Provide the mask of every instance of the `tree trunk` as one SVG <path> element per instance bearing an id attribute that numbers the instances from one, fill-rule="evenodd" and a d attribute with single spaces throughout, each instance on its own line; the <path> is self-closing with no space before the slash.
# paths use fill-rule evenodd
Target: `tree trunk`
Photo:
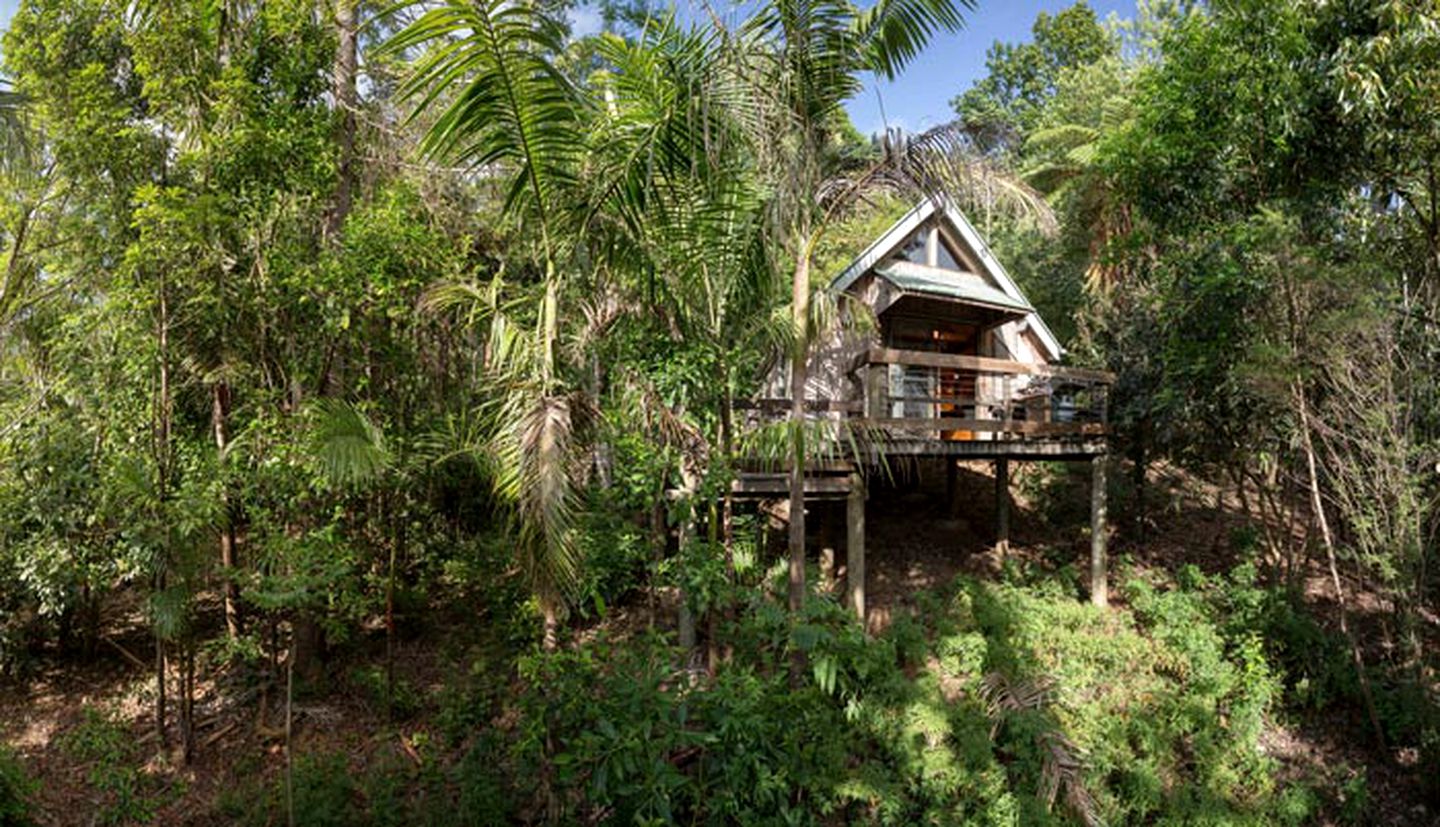
<path id="1" fill-rule="evenodd" d="M 155 703 L 155 729 L 158 747 L 163 756 L 168 746 L 168 717 L 166 687 L 166 662 L 164 642 L 157 629 L 154 636 L 156 694 Z"/>
<path id="2" fill-rule="evenodd" d="M 223 605 L 227 635 L 231 642 L 237 641 L 242 631 L 239 613 L 239 596 L 234 574 L 236 563 L 235 550 L 236 536 L 232 520 L 231 506 L 228 488 L 222 481 L 220 497 L 224 518 L 224 523 L 219 533 L 219 550 L 222 569 L 222 581 Z M 227 419 L 230 407 L 230 390 L 227 382 L 219 381 L 212 388 L 212 430 L 217 450 L 222 457 L 228 445 Z"/>
<path id="3" fill-rule="evenodd" d="M 728 364 L 722 355 L 720 361 L 721 380 L 723 384 L 719 420 L 721 452 L 727 474 L 734 472 L 733 402 L 730 385 L 730 374 Z M 734 538 L 733 521 L 734 496 L 732 487 L 727 483 L 722 500 L 721 523 L 721 539 L 727 577 L 730 582 L 735 582 L 734 552 L 733 545 Z"/>
<path id="4" fill-rule="evenodd" d="M 181 763 L 188 766 L 193 759 L 195 747 L 194 694 L 195 670 L 195 653 L 192 641 L 186 640 L 180 646 L 180 678 L 179 723 L 181 739 Z"/>
<path id="5" fill-rule="evenodd" d="M 355 174 L 355 150 L 359 103 L 357 90 L 358 52 L 357 0 L 336 0 L 334 9 L 337 43 L 332 82 L 332 93 L 339 116 L 336 134 L 338 153 L 338 165 L 336 186 L 325 224 L 325 236 L 333 242 L 337 240 L 352 206 Z"/>
<path id="6" fill-rule="evenodd" d="M 557 608 L 550 599 L 546 599 L 541 602 L 543 621 L 542 647 L 545 652 L 554 652 L 558 647 L 558 630 L 559 624 Z"/>
<path id="7" fill-rule="evenodd" d="M 292 621 L 292 647 L 290 658 L 295 673 L 299 675 L 303 685 L 312 688 L 318 684 L 323 674 L 324 634 L 318 622 L 308 611 L 302 611 Z"/>
<path id="8" fill-rule="evenodd" d="M 677 540 L 679 549 L 683 557 L 687 547 L 693 542 L 697 530 L 694 510 L 695 500 L 695 493 L 701 481 L 698 473 L 690 469 L 683 456 L 680 463 L 681 488 L 678 492 L 677 505 L 683 509 L 684 517 L 679 523 Z M 679 647 L 683 650 L 682 656 L 687 664 L 697 641 L 696 628 L 696 620 L 690 607 L 688 591 L 682 587 L 679 594 L 680 602 L 677 619 Z"/>
<path id="9" fill-rule="evenodd" d="M 1106 507 L 1106 454 L 1092 458 L 1091 509 L 1091 533 L 1090 598 L 1093 605 L 1105 608 L 1108 604 L 1108 577 Z"/>
<path id="10" fill-rule="evenodd" d="M 168 497 L 171 418 L 170 380 L 168 358 L 169 326 L 167 284 L 162 271 L 159 283 L 157 330 L 158 352 L 158 398 L 156 402 L 156 420 L 154 453 L 157 473 L 157 496 L 161 510 Z M 165 642 L 156 623 L 155 634 L 156 680 L 155 723 L 159 748 L 163 754 L 168 745 Z M 156 596 L 165 590 L 170 547 L 167 521 L 153 582 Z M 164 519 L 161 512 L 155 516 Z"/>
<path id="11" fill-rule="evenodd" d="M 805 473 L 805 397 L 807 384 L 809 275 L 808 237 L 802 233 L 792 281 L 792 320 L 795 338 L 791 362 L 791 459 L 789 478 L 789 524 L 788 547 L 789 555 L 788 604 L 792 617 L 798 616 L 803 606 L 805 587 L 805 540 L 806 532 L 804 487 Z M 798 684 L 803 674 L 804 654 L 797 649 L 791 658 L 791 684 Z"/>

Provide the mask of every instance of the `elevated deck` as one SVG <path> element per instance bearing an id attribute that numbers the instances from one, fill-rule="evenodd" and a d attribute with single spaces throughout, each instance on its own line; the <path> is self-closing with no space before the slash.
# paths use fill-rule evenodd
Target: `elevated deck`
<path id="1" fill-rule="evenodd" d="M 985 357 L 874 347 L 859 356 L 849 371 L 852 387 L 837 398 L 806 399 L 807 419 L 832 430 L 824 453 L 873 466 L 882 456 L 916 456 L 1036 459 L 1086 459 L 1105 453 L 1108 430 L 1108 391 L 1115 378 L 1106 372 Z M 749 427 L 755 428 L 787 418 L 792 400 L 766 397 L 750 403 Z"/>
<path id="2" fill-rule="evenodd" d="M 865 524 L 866 476 L 900 458 L 947 458 L 952 488 L 957 459 L 989 459 L 995 462 L 997 508 L 996 545 L 1002 555 L 1009 550 L 1009 461 L 1014 460 L 1088 461 L 1093 469 L 1091 515 L 1091 597 L 1102 606 L 1106 600 L 1105 459 L 1108 430 L 1108 391 L 1115 378 L 1106 372 L 984 357 L 874 346 L 860 355 L 848 371 L 852 392 L 805 400 L 806 418 L 814 432 L 803 481 L 806 501 L 843 499 L 846 503 L 846 599 L 861 618 L 865 618 Z M 790 495 L 789 467 L 780 462 L 752 456 L 732 483 L 731 494 L 740 499 L 780 499 Z M 749 403 L 747 425 L 752 431 L 783 422 L 789 415 L 791 399 L 763 398 Z"/>

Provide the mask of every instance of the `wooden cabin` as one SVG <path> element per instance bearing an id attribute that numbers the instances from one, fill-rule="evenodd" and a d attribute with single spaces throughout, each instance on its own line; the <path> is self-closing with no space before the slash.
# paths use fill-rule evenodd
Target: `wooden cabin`
<path id="1" fill-rule="evenodd" d="M 807 498 L 846 497 L 850 502 L 847 594 L 864 617 L 864 480 L 898 456 L 942 458 L 953 480 L 958 458 L 994 460 L 997 485 L 997 545 L 1003 553 L 1008 545 L 1008 461 L 1030 459 L 1092 461 L 1094 469 L 1092 583 L 1097 603 L 1104 600 L 1103 456 L 1106 451 L 1106 395 L 1114 377 L 1107 373 L 1063 366 L 1064 350 L 1053 333 L 962 212 L 947 200 L 929 199 L 912 208 L 828 284 L 843 321 L 811 346 L 805 402 L 812 418 L 832 424 L 833 442 L 806 471 Z M 785 416 L 790 406 L 789 360 L 779 359 L 765 377 L 750 422 Z M 738 477 L 733 491 L 741 497 L 779 497 L 788 491 L 787 469 L 755 468 Z"/>

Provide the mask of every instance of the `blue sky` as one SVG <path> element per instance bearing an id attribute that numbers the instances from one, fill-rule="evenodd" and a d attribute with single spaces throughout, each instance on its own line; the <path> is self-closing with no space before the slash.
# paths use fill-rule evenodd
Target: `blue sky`
<path id="1" fill-rule="evenodd" d="M 986 74 L 985 55 L 993 41 L 1021 42 L 1030 40 L 1031 27 L 1039 11 L 1056 12 L 1075 4 L 1076 0 L 977 0 L 977 9 L 965 15 L 966 27 L 960 33 L 938 36 L 898 79 L 890 83 L 870 78 L 863 93 L 850 102 L 847 107 L 858 130 L 867 135 L 883 131 L 887 125 L 917 132 L 949 121 L 954 115 L 948 101 Z M 597 32 L 602 25 L 595 7 L 583 4 L 571 13 L 572 28 L 577 36 Z M 1124 18 L 1135 16 L 1136 0 L 1088 0 L 1102 20 L 1115 13 Z M 700 14 L 698 0 L 679 0 L 683 15 Z M 739 13 L 724 11 L 732 4 L 719 0 L 712 5 L 731 17 Z"/>
<path id="2" fill-rule="evenodd" d="M 1056 12 L 1074 4 L 1074 0 L 978 0 L 976 10 L 967 15 L 967 27 L 959 33 L 938 37 L 893 83 L 871 79 L 863 93 L 849 103 L 848 109 L 857 128 L 866 135 L 881 131 L 886 124 L 916 131 L 947 122 L 954 116 L 948 101 L 986 75 L 985 54 L 994 41 L 1016 42 L 1029 41 L 1031 25 L 1040 11 Z M 1133 17 L 1136 7 L 1135 0 L 1090 0 L 1089 4 L 1102 20 L 1114 12 L 1123 18 Z"/>
<path id="3" fill-rule="evenodd" d="M 1028 40 L 1033 19 L 1042 10 L 1057 11 L 1073 4 L 1074 0 L 978 0 L 978 9 L 967 15 L 967 27 L 960 33 L 937 38 L 900 78 L 893 82 L 869 81 L 864 92 L 847 105 L 854 123 L 865 134 L 879 132 L 887 125 L 918 131 L 948 121 L 952 114 L 948 101 L 985 74 L 985 53 L 993 41 L 1018 42 Z M 1133 16 L 1135 9 L 1135 0 L 1090 0 L 1090 4 L 1102 18 L 1115 11 L 1123 17 Z M 575 14 L 576 33 L 599 25 L 598 18 L 591 9 L 581 8 Z M 0 0 L 0 26 L 7 26 L 19 0 Z"/>

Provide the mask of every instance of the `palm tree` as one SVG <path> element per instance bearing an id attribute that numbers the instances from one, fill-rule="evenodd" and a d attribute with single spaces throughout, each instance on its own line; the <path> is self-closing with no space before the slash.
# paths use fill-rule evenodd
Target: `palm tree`
<path id="1" fill-rule="evenodd" d="M 498 288 L 487 308 L 492 337 L 486 367 L 498 393 L 483 409 L 488 435 L 486 454 L 492 461 L 497 492 L 514 502 L 519 519 L 519 558 L 544 614 L 546 648 L 555 646 L 559 613 L 578 576 L 578 557 L 571 530 L 574 495 L 571 473 L 576 404 L 557 370 L 556 351 L 562 283 L 580 237 L 578 212 L 572 208 L 587 143 L 583 128 L 584 100 L 551 60 L 562 51 L 563 31 L 557 23 L 529 4 L 498 0 L 476 3 L 455 0 L 429 9 L 391 39 L 385 50 L 400 53 L 425 48 L 401 94 L 417 101 L 415 115 L 439 106 L 442 110 L 422 141 L 422 150 L 432 156 L 454 159 L 505 182 L 505 208 L 534 247 L 541 272 L 534 326 L 529 331 L 512 319 L 519 308 L 498 301 Z M 453 290 L 437 299 L 465 295 Z"/>
<path id="2" fill-rule="evenodd" d="M 431 292 L 431 304 L 440 307 L 466 302 L 490 325 L 486 370 L 498 393 L 481 407 L 482 441 L 498 492 L 517 506 L 520 561 L 545 615 L 546 647 L 554 646 L 559 614 L 581 569 L 572 533 L 582 446 L 580 426 L 592 417 L 594 402 L 583 383 L 565 375 L 559 350 L 561 303 L 581 283 L 600 295 L 609 269 L 652 270 L 642 263 L 653 253 L 657 215 L 680 202 L 673 197 L 695 180 L 718 180 L 695 166 L 724 125 L 695 102 L 712 44 L 660 20 L 638 45 L 606 38 L 600 52 L 614 69 L 584 89 L 575 86 L 555 65 L 563 50 L 561 27 L 534 6 L 502 0 L 474 5 L 454 0 L 429 10 L 393 38 L 387 48 L 395 52 L 428 47 L 401 93 L 417 100 L 416 114 L 436 106 L 442 110 L 421 144 L 427 153 L 456 159 L 503 183 L 505 211 L 521 229 L 522 241 L 533 246 L 541 272 L 531 330 L 516 321 L 531 309 L 505 298 L 504 282 L 498 278 L 487 288 L 454 284 Z"/>
<path id="3" fill-rule="evenodd" d="M 866 10 L 846 0 L 768 0 L 739 32 L 737 64 L 747 68 L 741 76 L 751 84 L 757 145 L 765 157 L 761 168 L 772 170 L 774 191 L 769 230 L 775 248 L 791 269 L 791 322 L 793 329 L 790 357 L 791 410 L 789 565 L 789 607 L 798 614 L 804 599 L 804 472 L 806 453 L 804 430 L 811 287 L 810 269 L 813 251 L 838 203 L 855 188 L 841 187 L 836 198 L 824 199 L 833 179 L 844 176 L 854 164 L 832 152 L 829 134 L 845 101 L 860 91 L 863 71 L 892 79 L 922 50 L 934 32 L 959 30 L 963 11 L 974 7 L 973 0 L 881 0 Z"/>
<path id="4" fill-rule="evenodd" d="M 629 169 L 627 174 L 612 176 L 624 192 L 638 196 L 614 200 L 615 214 L 627 216 L 628 231 L 648 270 L 658 274 L 659 301 L 676 335 L 706 352 L 719 375 L 693 391 L 713 409 L 716 432 L 711 435 L 711 471 L 730 469 L 736 444 L 733 394 L 745 362 L 735 354 L 769 352 L 783 334 L 773 323 L 781 292 L 777 275 L 764 254 L 765 181 L 755 168 L 750 140 L 735 116 L 747 100 L 731 76 L 715 30 L 678 28 L 673 18 L 651 22 L 634 43 L 607 37 L 598 51 L 611 67 L 609 106 L 600 127 L 609 138 L 611 162 Z M 720 532 L 731 569 L 731 497 L 724 496 Z M 635 151 L 653 147 L 661 150 L 635 165 Z"/>

